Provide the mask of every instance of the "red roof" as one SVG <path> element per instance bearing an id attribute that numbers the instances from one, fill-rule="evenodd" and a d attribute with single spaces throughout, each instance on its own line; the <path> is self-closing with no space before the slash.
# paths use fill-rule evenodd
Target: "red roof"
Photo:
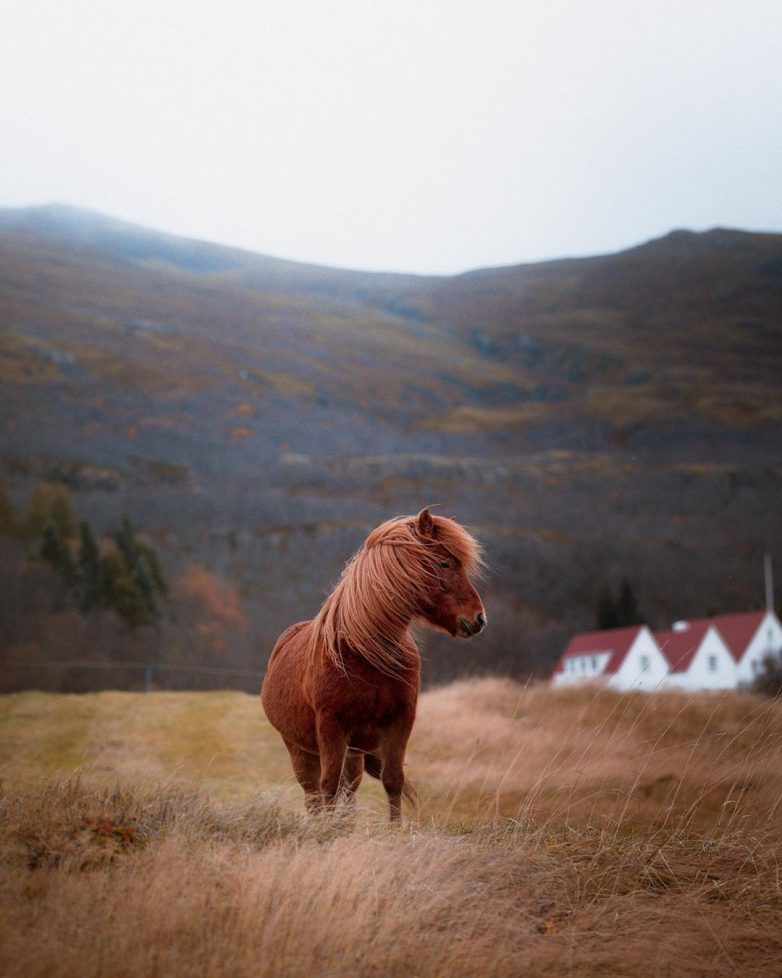
<path id="1" fill-rule="evenodd" d="M 554 672 L 559 673 L 564 672 L 564 663 L 567 659 L 581 655 L 596 654 L 611 652 L 611 658 L 602 673 L 613 673 L 617 671 L 633 643 L 644 625 L 603 630 L 575 635 L 570 641 L 562 654 Z"/>
<path id="2" fill-rule="evenodd" d="M 736 661 L 740 661 L 750 642 L 756 633 L 767 613 L 766 611 L 756 611 L 752 612 L 721 615 L 708 620 L 717 626 L 720 634 L 728 646 Z"/>
<path id="3" fill-rule="evenodd" d="M 714 623 L 715 619 L 699 619 L 687 622 L 687 627 L 664 632 L 655 632 L 654 636 L 669 663 L 671 672 L 685 672 L 689 667 L 708 630 Z"/>

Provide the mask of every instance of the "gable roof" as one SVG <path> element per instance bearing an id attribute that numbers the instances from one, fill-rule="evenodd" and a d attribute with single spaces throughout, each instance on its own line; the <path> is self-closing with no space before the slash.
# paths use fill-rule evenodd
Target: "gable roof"
<path id="1" fill-rule="evenodd" d="M 754 636 L 768 612 L 764 610 L 751 612 L 721 615 L 709 620 L 716 625 L 720 634 L 729 648 L 735 660 L 740 661 L 750 642 Z"/>
<path id="2" fill-rule="evenodd" d="M 618 670 L 632 645 L 640 632 L 645 626 L 639 625 L 627 627 L 609 629 L 579 634 L 572 637 L 562 654 L 553 673 L 560 673 L 564 671 L 565 660 L 583 655 L 611 653 L 611 657 L 603 671 L 603 674 L 613 673 Z"/>
<path id="3" fill-rule="evenodd" d="M 699 619 L 692 621 L 688 621 L 685 627 L 664 632 L 655 632 L 654 636 L 668 662 L 671 673 L 678 673 L 685 672 L 689 667 L 707 632 L 714 623 L 714 619 Z"/>

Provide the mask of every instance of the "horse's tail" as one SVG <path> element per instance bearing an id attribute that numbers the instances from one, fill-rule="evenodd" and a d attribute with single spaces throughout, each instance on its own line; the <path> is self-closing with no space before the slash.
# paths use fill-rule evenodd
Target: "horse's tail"
<path id="1" fill-rule="evenodd" d="M 381 781 L 382 769 L 382 765 L 379 759 L 374 755 L 368 753 L 364 755 L 364 769 L 370 776 Z M 419 809 L 419 801 L 418 794 L 412 782 L 405 778 L 402 793 L 403 797 L 414 810 L 417 814 Z"/>
<path id="2" fill-rule="evenodd" d="M 417 817 L 419 811 L 419 799 L 417 791 L 412 783 L 406 777 L 405 779 L 402 792 L 404 798 L 414 811 Z"/>

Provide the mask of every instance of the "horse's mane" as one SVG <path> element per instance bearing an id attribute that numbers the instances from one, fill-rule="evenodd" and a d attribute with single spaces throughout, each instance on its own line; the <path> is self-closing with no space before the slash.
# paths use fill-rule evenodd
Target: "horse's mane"
<path id="1" fill-rule="evenodd" d="M 415 517 L 405 516 L 389 520 L 377 527 L 347 564 L 338 582 L 312 623 L 311 654 L 321 649 L 332 662 L 344 671 L 341 648 L 346 645 L 382 672 L 396 674 L 404 669 L 405 651 L 398 645 L 400 628 L 405 628 L 417 611 L 417 600 L 423 587 L 438 576 L 438 556 L 417 531 Z M 477 541 L 453 519 L 433 515 L 432 542 L 439 544 L 460 561 L 468 575 L 476 576 L 483 566 L 482 551 Z"/>

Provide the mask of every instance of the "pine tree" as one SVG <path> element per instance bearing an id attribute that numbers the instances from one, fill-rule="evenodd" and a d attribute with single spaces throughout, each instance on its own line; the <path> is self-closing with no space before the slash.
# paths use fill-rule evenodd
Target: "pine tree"
<path id="1" fill-rule="evenodd" d="M 147 610 L 152 614 L 156 613 L 157 609 L 155 597 L 155 585 L 149 565 L 148 561 L 143 553 L 139 553 L 134 568 L 134 580 L 137 587 L 144 600 Z"/>
<path id="2" fill-rule="evenodd" d="M 112 609 L 126 621 L 131 629 L 148 621 L 148 607 L 123 554 L 117 550 L 111 550 L 99 560 L 100 578 L 100 586 L 103 602 L 108 607 Z"/>
<path id="3" fill-rule="evenodd" d="M 138 557 L 138 545 L 135 537 L 135 533 L 130 520 L 127 515 L 123 515 L 120 529 L 115 536 L 115 541 L 120 552 L 124 557 L 129 568 L 134 568 Z"/>
<path id="4" fill-rule="evenodd" d="M 60 573 L 66 586 L 71 587 L 76 583 L 76 572 L 70 550 L 67 544 L 63 539 L 57 526 L 54 522 L 50 522 L 45 528 L 40 553 L 40 557 L 52 565 L 54 569 Z"/>
<path id="5" fill-rule="evenodd" d="M 0 475 L 0 534 L 8 536 L 16 536 L 19 531 L 18 523 L 6 485 L 2 475 Z"/>
<path id="6" fill-rule="evenodd" d="M 55 486 L 51 506 L 51 520 L 55 523 L 64 541 L 76 536 L 78 529 L 77 521 L 74 514 L 69 493 L 64 487 Z"/>
<path id="7" fill-rule="evenodd" d="M 610 591 L 607 587 L 602 590 L 598 603 L 597 610 L 597 627 L 601 629 L 615 628 L 619 624 L 616 604 Z"/>
<path id="8" fill-rule="evenodd" d="M 629 581 L 626 577 L 622 579 L 619 597 L 617 604 L 617 611 L 620 624 L 625 626 L 643 624 L 644 618 L 638 607 L 635 594 Z"/>
<path id="9" fill-rule="evenodd" d="M 142 596 L 149 614 L 157 613 L 156 595 L 166 596 L 167 588 L 159 563 L 153 549 L 148 545 L 138 540 L 129 518 L 125 515 L 122 519 L 121 527 L 115 536 L 117 546 L 133 576 L 137 589 Z"/>
<path id="10" fill-rule="evenodd" d="M 604 629 L 642 624 L 646 622 L 638 607 L 636 597 L 629 581 L 625 576 L 621 582 L 618 598 L 614 598 L 609 588 L 605 586 L 600 595 L 597 607 L 597 628 Z"/>
<path id="11" fill-rule="evenodd" d="M 142 556 L 147 566 L 147 567 L 154 591 L 161 596 L 166 596 L 168 593 L 168 588 L 155 552 L 151 546 L 141 542 L 137 542 L 137 547 L 140 559 Z"/>
<path id="12" fill-rule="evenodd" d="M 80 581 L 80 609 L 85 612 L 102 604 L 102 596 L 99 547 L 88 524 L 82 520 L 80 527 L 79 575 Z"/>

